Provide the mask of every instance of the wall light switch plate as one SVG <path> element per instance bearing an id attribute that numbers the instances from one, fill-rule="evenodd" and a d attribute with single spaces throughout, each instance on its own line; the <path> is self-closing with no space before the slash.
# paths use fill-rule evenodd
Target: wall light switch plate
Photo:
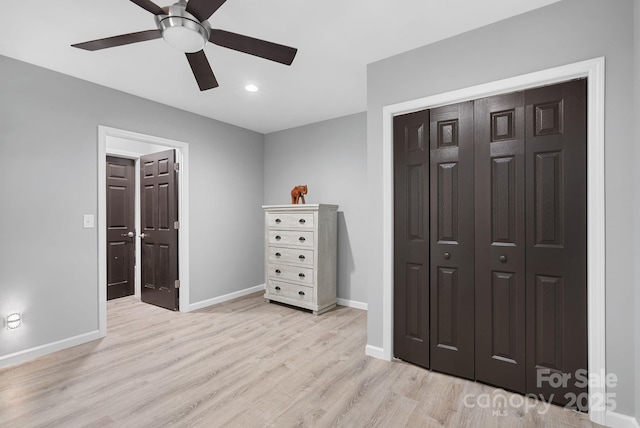
<path id="1" fill-rule="evenodd" d="M 85 214 L 83 218 L 83 222 L 84 228 L 94 228 L 94 215 L 90 214 Z"/>

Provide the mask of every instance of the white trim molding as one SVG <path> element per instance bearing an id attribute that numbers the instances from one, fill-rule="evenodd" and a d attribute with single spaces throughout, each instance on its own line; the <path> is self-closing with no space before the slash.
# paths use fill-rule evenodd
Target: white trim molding
<path id="1" fill-rule="evenodd" d="M 200 309 L 211 306 L 231 300 L 251 294 L 257 292 L 265 290 L 265 284 L 261 284 L 256 286 L 250 287 L 245 289 L 230 293 L 217 297 L 190 304 L 188 308 L 188 312 L 194 311 Z"/>
<path id="2" fill-rule="evenodd" d="M 588 199 L 587 203 L 588 329 L 588 368 L 590 376 L 606 374 L 605 353 L 606 346 L 605 335 L 605 213 L 604 134 L 605 58 L 601 57 L 593 59 L 445 93 L 391 105 L 383 107 L 383 132 L 382 159 L 383 189 L 383 340 L 382 349 L 367 345 L 367 354 L 391 361 L 393 354 L 393 196 L 393 120 L 394 116 L 430 108 L 531 88 L 538 87 L 584 77 L 588 79 L 587 99 L 588 117 L 587 143 Z M 593 405 L 589 408 L 590 420 L 600 424 L 605 424 L 605 400 L 592 400 Z M 590 397 L 605 397 L 606 390 L 603 381 L 601 386 L 589 386 Z"/>
<path id="3" fill-rule="evenodd" d="M 175 148 L 177 152 L 177 160 L 180 164 L 178 186 L 178 207 L 180 226 L 178 233 L 178 259 L 180 283 L 179 306 L 182 312 L 188 311 L 189 303 L 189 164 L 189 143 L 98 125 L 98 214 L 96 223 L 98 230 L 98 317 L 99 330 L 102 336 L 106 335 L 107 328 L 106 297 L 106 267 L 107 263 L 106 254 L 106 149 L 108 136 L 149 144 L 164 146 L 168 148 Z"/>
<path id="4" fill-rule="evenodd" d="M 606 421 L 605 426 L 613 428 L 640 428 L 640 426 L 637 419 L 633 417 L 610 411 L 606 411 Z"/>
<path id="5" fill-rule="evenodd" d="M 355 301 L 341 298 L 337 298 L 337 305 L 353 308 L 362 310 L 367 311 L 368 309 L 368 304 L 363 302 Z"/>
<path id="6" fill-rule="evenodd" d="M 0 368 L 3 368 L 20 364 L 32 360 L 41 356 L 56 352 L 65 349 L 92 341 L 104 337 L 98 330 L 53 342 L 6 355 L 0 357 Z"/>
<path id="7" fill-rule="evenodd" d="M 366 355 L 369 356 L 380 359 L 386 360 L 384 349 L 382 348 L 371 345 L 366 345 L 365 352 Z"/>

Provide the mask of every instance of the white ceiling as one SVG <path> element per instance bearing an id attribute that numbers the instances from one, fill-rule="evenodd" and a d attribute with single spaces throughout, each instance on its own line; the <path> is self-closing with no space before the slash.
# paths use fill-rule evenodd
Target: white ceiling
<path id="1" fill-rule="evenodd" d="M 294 64 L 289 67 L 209 44 L 204 49 L 221 87 L 204 92 L 200 92 L 183 53 L 176 51 L 161 39 L 92 52 L 71 48 L 70 44 L 126 33 L 156 28 L 153 15 L 128 0 L 16 0 L 3 3 L 3 23 L 0 27 L 0 54 L 175 107 L 263 133 L 267 133 L 366 110 L 366 64 L 559 1 L 550 0 L 228 0 L 209 20 L 211 26 L 299 48 Z M 248 83 L 255 83 L 261 90 L 256 93 L 247 93 L 243 87 Z M 173 0 L 156 0 L 161 7 L 171 4 Z"/>

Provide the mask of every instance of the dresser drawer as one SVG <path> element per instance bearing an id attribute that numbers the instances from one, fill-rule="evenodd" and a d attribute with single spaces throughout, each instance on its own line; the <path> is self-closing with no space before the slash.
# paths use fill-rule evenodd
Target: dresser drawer
<path id="1" fill-rule="evenodd" d="M 289 281 L 293 281 L 303 283 L 310 286 L 313 286 L 314 276 L 313 278 L 314 270 L 311 268 L 291 266 L 278 263 L 270 263 L 268 275 L 271 278 L 276 278 Z"/>
<path id="2" fill-rule="evenodd" d="M 277 281 L 269 280 L 267 288 L 267 293 L 276 296 L 280 296 L 295 300 L 310 302 L 314 302 L 313 288 L 308 286 L 292 284 Z"/>
<path id="3" fill-rule="evenodd" d="M 284 248 L 284 247 L 268 246 L 268 258 L 271 263 L 288 263 L 304 265 L 313 267 L 314 261 L 314 252 L 313 250 L 298 248 L 300 249 Z"/>
<path id="4" fill-rule="evenodd" d="M 314 213 L 267 213 L 267 221 L 268 227 L 273 228 L 283 227 L 286 228 L 294 228 L 313 229 L 314 223 Z"/>
<path id="5" fill-rule="evenodd" d="M 313 248 L 314 246 L 314 231 L 296 231 L 274 230 L 268 230 L 268 243 L 272 245 L 292 245 Z"/>

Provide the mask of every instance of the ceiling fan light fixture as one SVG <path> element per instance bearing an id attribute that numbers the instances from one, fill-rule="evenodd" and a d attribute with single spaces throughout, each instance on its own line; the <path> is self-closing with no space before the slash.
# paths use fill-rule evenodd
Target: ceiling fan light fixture
<path id="1" fill-rule="evenodd" d="M 169 7 L 167 15 L 156 16 L 157 27 L 161 30 L 163 39 L 170 45 L 179 50 L 186 53 L 192 53 L 200 51 L 206 44 L 209 38 L 210 30 L 208 22 L 201 23 L 193 16 L 185 11 L 185 3 L 179 2 Z"/>
<path id="2" fill-rule="evenodd" d="M 162 37 L 171 46 L 183 52 L 190 53 L 200 51 L 205 45 L 207 41 L 202 31 L 195 30 L 185 25 L 171 25 L 162 29 Z M 168 18 L 163 21 L 163 23 L 169 20 L 183 20 L 180 18 Z M 190 22 L 187 19 L 183 21 Z"/>

